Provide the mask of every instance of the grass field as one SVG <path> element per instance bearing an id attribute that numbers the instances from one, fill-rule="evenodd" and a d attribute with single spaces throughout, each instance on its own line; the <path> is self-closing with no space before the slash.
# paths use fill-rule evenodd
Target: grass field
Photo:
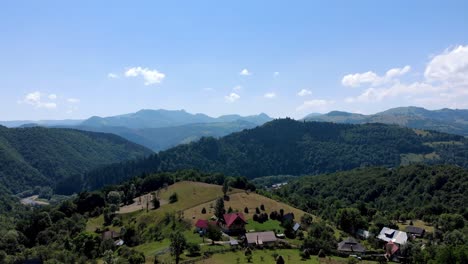
<path id="1" fill-rule="evenodd" d="M 279 249 L 277 250 L 254 250 L 252 255 L 252 259 L 251 263 L 257 263 L 272 264 L 276 263 L 273 257 L 273 254 L 277 254 L 283 256 L 285 263 L 297 263 L 320 264 L 346 264 L 349 260 L 346 258 L 333 257 L 319 258 L 316 256 L 311 256 L 311 258 L 306 260 L 301 260 L 301 257 L 299 255 L 299 250 L 295 249 Z M 219 254 L 214 254 L 211 258 L 197 262 L 201 264 L 230 264 L 247 263 L 246 258 L 243 251 L 238 251 L 236 252 L 230 252 Z M 358 263 L 365 264 L 375 263 L 377 262 L 361 261 Z"/>
<path id="2" fill-rule="evenodd" d="M 413 220 L 413 226 L 419 227 L 425 229 L 427 233 L 428 232 L 433 233 L 434 231 L 434 226 L 432 226 L 426 225 L 424 221 L 420 220 Z M 406 223 L 398 223 L 398 226 L 400 230 L 404 231 L 407 226 L 409 226 L 409 222 L 411 221 L 406 221 Z"/>
<path id="3" fill-rule="evenodd" d="M 290 212 L 294 213 L 296 221 L 300 221 L 300 218 L 306 213 L 296 208 L 292 207 L 288 205 L 254 193 L 238 192 L 229 195 L 231 200 L 225 202 L 225 207 L 227 210 L 230 206 L 233 210 L 237 210 L 240 212 L 244 212 L 244 208 L 248 207 L 250 213 L 244 215 L 247 220 L 252 218 L 255 213 L 255 209 L 263 204 L 265 208 L 265 212 L 269 214 L 273 211 L 278 211 L 283 208 L 285 214 Z M 214 200 L 196 206 L 184 211 L 184 215 L 193 222 L 196 222 L 197 219 L 207 219 L 214 214 L 214 209 L 212 208 L 215 204 L 215 200 Z M 207 211 L 206 215 L 201 213 L 201 212 L 204 207 Z"/>

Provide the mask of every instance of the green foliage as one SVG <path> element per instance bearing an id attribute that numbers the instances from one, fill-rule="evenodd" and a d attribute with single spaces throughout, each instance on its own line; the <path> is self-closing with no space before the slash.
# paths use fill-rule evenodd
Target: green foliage
<path id="1" fill-rule="evenodd" d="M 215 241 L 219 241 L 222 237 L 222 233 L 221 231 L 217 226 L 213 224 L 209 224 L 207 229 L 206 236 L 213 241 L 212 242 L 213 245 Z"/>
<path id="2" fill-rule="evenodd" d="M 175 192 L 171 194 L 169 198 L 169 203 L 174 203 L 178 201 L 178 197 L 177 192 L 176 194 Z"/>
<path id="3" fill-rule="evenodd" d="M 111 184 L 145 173 L 153 173 L 163 171 L 175 171 L 190 168 L 195 168 L 204 172 L 218 172 L 228 175 L 252 178 L 270 175 L 296 175 L 328 173 L 362 167 L 373 166 L 395 167 L 401 164 L 404 157 L 410 154 L 420 157 L 420 162 L 433 163 L 449 163 L 468 168 L 468 140 L 461 136 L 445 134 L 432 131 L 423 136 L 410 129 L 395 126 L 379 124 L 369 124 L 357 125 L 310 122 L 301 122 L 290 119 L 278 119 L 255 128 L 232 134 L 219 139 L 211 138 L 202 138 L 198 141 L 178 146 L 140 160 L 116 164 L 91 172 L 84 177 L 85 185 L 92 189 Z M 232 187 L 246 189 L 236 186 L 235 182 L 231 182 Z"/>
<path id="4" fill-rule="evenodd" d="M 444 216 L 439 220 L 442 230 L 451 230 L 452 225 L 459 227 L 464 223 L 460 219 L 460 215 L 466 217 L 468 213 L 465 205 L 468 204 L 468 171 L 459 167 L 444 165 L 431 166 L 425 165 L 411 165 L 394 169 L 378 168 L 363 168 L 326 175 L 312 176 L 306 176 L 291 182 L 274 193 L 305 211 L 318 215 L 329 220 L 336 221 L 337 211 L 343 208 L 356 208 L 367 223 L 372 220 L 380 227 L 389 225 L 390 216 L 397 212 L 407 212 L 420 219 L 424 216 L 437 216 L 446 213 L 459 214 L 459 216 Z"/>
<path id="5" fill-rule="evenodd" d="M 175 260 L 176 264 L 178 264 L 180 260 L 180 256 L 186 248 L 187 246 L 187 242 L 185 238 L 182 233 L 181 233 L 177 231 L 173 233 L 172 233 L 170 237 L 171 243 L 170 242 L 170 247 L 171 255 L 175 257 Z"/>
<path id="6" fill-rule="evenodd" d="M 219 219 L 223 220 L 224 219 L 223 217 L 225 213 L 224 199 L 223 198 L 219 198 L 216 200 L 215 209 L 215 216 Z"/>
<path id="7" fill-rule="evenodd" d="M 151 153 L 148 149 L 127 141 L 115 135 L 80 131 L 77 130 L 35 127 L 29 128 L 6 128 L 0 126 L 0 179 L 0 183 L 13 192 L 20 192 L 38 186 L 47 186 L 54 187 L 58 193 L 71 193 L 81 191 L 81 176 L 86 172 L 104 165 L 145 156 Z"/>
<path id="8" fill-rule="evenodd" d="M 187 249 L 189 253 L 190 256 L 196 256 L 200 255 L 200 251 L 201 251 L 200 245 L 199 245 L 196 243 L 188 243 Z"/>

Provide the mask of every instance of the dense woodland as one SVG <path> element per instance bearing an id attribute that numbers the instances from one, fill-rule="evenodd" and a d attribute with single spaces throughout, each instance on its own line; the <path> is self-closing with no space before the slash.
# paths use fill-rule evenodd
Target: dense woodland
<path id="1" fill-rule="evenodd" d="M 152 154 L 150 150 L 111 134 L 96 133 L 67 129 L 56 129 L 36 127 L 30 128 L 7 128 L 0 125 L 0 184 L 13 192 L 20 192 L 38 185 L 54 187 L 73 178 L 79 180 L 84 173 L 97 167 L 125 160 L 140 158 Z M 71 182 L 72 186 L 76 180 Z"/>
<path id="2" fill-rule="evenodd" d="M 384 226 L 398 229 L 397 223 L 421 219 L 427 224 L 434 227 L 434 232 L 426 235 L 426 250 L 421 250 L 421 241 L 411 241 L 403 249 L 402 253 L 408 263 L 466 263 L 468 259 L 468 210 L 466 206 L 468 202 L 468 170 L 450 165 L 411 165 L 391 169 L 375 167 L 371 168 L 361 168 L 348 171 L 316 176 L 306 176 L 294 179 L 285 186 L 270 193 L 260 192 L 290 203 L 312 214 L 319 216 L 353 237 L 358 228 L 368 230 L 373 234 L 378 234 Z M 373 236 L 367 241 L 372 245 L 378 245 L 378 241 Z"/>
<path id="3" fill-rule="evenodd" d="M 84 179 L 86 188 L 94 189 L 109 184 L 113 184 L 144 172 L 171 171 L 194 168 L 206 172 L 218 172 L 228 175 L 254 178 L 263 176 L 287 174 L 296 175 L 328 173 L 360 167 L 375 166 L 395 167 L 401 164 L 416 162 L 456 164 L 463 167 L 468 167 L 468 140 L 461 136 L 446 134 L 437 132 L 417 131 L 392 125 L 376 124 L 355 125 L 313 122 L 302 122 L 289 119 L 279 119 L 267 123 L 262 126 L 229 135 L 220 139 L 203 138 L 196 142 L 178 146 L 151 156 L 145 159 L 117 164 L 88 173 Z"/>

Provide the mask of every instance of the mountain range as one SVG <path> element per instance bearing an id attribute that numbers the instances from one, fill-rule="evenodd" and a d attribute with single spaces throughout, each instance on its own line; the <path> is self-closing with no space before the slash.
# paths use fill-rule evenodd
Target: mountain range
<path id="1" fill-rule="evenodd" d="M 246 116 L 234 115 L 224 115 L 216 118 L 208 116 L 204 114 L 192 114 L 182 110 L 160 110 L 141 110 L 137 112 L 128 114 L 106 117 L 100 117 L 94 116 L 85 120 L 45 120 L 36 122 L 32 121 L 4 121 L 0 123 L 9 126 L 23 127 L 42 126 L 52 127 L 71 128 L 87 131 L 110 133 L 118 135 L 126 139 L 156 151 L 164 150 L 177 145 L 191 142 L 204 136 L 221 137 L 241 130 L 258 126 L 273 119 L 264 113 L 257 115 Z"/>
<path id="2" fill-rule="evenodd" d="M 395 167 L 403 164 L 420 163 L 449 163 L 468 168 L 468 140 L 462 136 L 442 133 L 434 131 L 415 130 L 394 125 L 378 124 L 339 124 L 327 122 L 306 122 L 289 119 L 277 119 L 254 128 L 243 130 L 218 139 L 209 137 L 187 144 L 180 145 L 136 162 L 127 162 L 111 165 L 88 173 L 85 177 L 86 188 L 94 189 L 109 184 L 114 184 L 143 173 L 174 171 L 185 169 L 195 169 L 205 172 L 217 172 L 233 176 L 245 176 L 251 178 L 272 175 L 298 175 L 327 173 L 360 167 L 374 166 Z"/>
<path id="3" fill-rule="evenodd" d="M 447 109 L 433 110 L 433 111 L 418 107 L 398 107 L 400 108 L 395 108 L 371 115 L 367 115 L 337 111 L 333 111 L 323 115 L 313 114 L 307 116 L 302 120 L 311 121 L 315 121 L 341 123 L 357 124 L 372 123 L 394 124 L 411 128 L 423 129 L 428 130 L 432 130 L 459 135 L 468 136 L 468 110 L 460 109 Z"/>

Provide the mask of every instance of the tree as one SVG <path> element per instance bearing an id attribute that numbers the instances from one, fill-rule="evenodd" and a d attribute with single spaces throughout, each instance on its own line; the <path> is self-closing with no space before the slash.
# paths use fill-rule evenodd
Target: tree
<path id="1" fill-rule="evenodd" d="M 304 214 L 301 218 L 301 224 L 305 226 L 309 226 L 311 223 L 312 225 L 313 219 L 312 215 L 308 214 Z"/>
<path id="2" fill-rule="evenodd" d="M 261 204 L 260 209 L 263 211 L 265 211 L 265 207 L 264 204 Z"/>
<path id="3" fill-rule="evenodd" d="M 227 193 L 229 189 L 229 181 L 226 177 L 225 179 L 222 187 L 222 191 L 224 195 L 224 197 L 227 197 Z"/>
<path id="4" fill-rule="evenodd" d="M 186 248 L 187 247 L 187 243 L 186 239 L 183 235 L 183 234 L 177 231 L 173 233 L 172 233 L 170 237 L 170 249 L 171 255 L 175 257 L 175 260 L 176 264 L 178 264 L 180 260 L 180 256 Z"/>
<path id="5" fill-rule="evenodd" d="M 277 257 L 276 260 L 276 264 L 284 264 L 285 263 L 284 259 L 281 255 Z"/>
<path id="6" fill-rule="evenodd" d="M 158 198 L 157 199 L 156 195 L 153 195 L 153 197 L 152 201 L 153 207 L 154 209 L 158 209 L 160 206 L 160 202 Z"/>
<path id="7" fill-rule="evenodd" d="M 248 207 L 245 207 L 244 209 L 244 213 L 248 214 L 249 212 L 249 211 Z"/>
<path id="8" fill-rule="evenodd" d="M 202 214 L 206 214 L 206 210 L 204 206 L 201 211 Z"/>
<path id="9" fill-rule="evenodd" d="M 199 245 L 196 243 L 189 243 L 187 247 L 187 249 L 189 253 L 190 256 L 196 256 L 200 255 L 200 249 L 201 251 L 200 245 Z"/>
<path id="10" fill-rule="evenodd" d="M 119 192 L 117 191 L 110 191 L 107 196 L 107 201 L 111 204 L 113 204 L 119 206 L 121 202 L 121 196 Z"/>
<path id="11" fill-rule="evenodd" d="M 217 226 L 213 224 L 209 224 L 207 230 L 206 235 L 208 238 L 212 240 L 212 244 L 214 244 L 215 241 L 219 241 L 220 240 L 222 236 L 222 232 L 220 230 Z"/>
<path id="12" fill-rule="evenodd" d="M 169 198 L 169 201 L 171 204 L 176 202 L 178 201 L 178 197 L 177 193 L 174 192 Z"/>
<path id="13" fill-rule="evenodd" d="M 215 211 L 215 215 L 219 220 L 223 221 L 224 218 L 223 218 L 225 211 L 224 203 L 224 199 L 223 198 L 219 198 L 216 200 Z"/>
<path id="14" fill-rule="evenodd" d="M 342 230 L 350 234 L 354 234 L 358 228 L 364 227 L 365 226 L 365 222 L 360 213 L 358 209 L 354 208 L 342 208 L 344 209 L 339 209 L 336 215 L 336 222 L 338 227 Z"/>

